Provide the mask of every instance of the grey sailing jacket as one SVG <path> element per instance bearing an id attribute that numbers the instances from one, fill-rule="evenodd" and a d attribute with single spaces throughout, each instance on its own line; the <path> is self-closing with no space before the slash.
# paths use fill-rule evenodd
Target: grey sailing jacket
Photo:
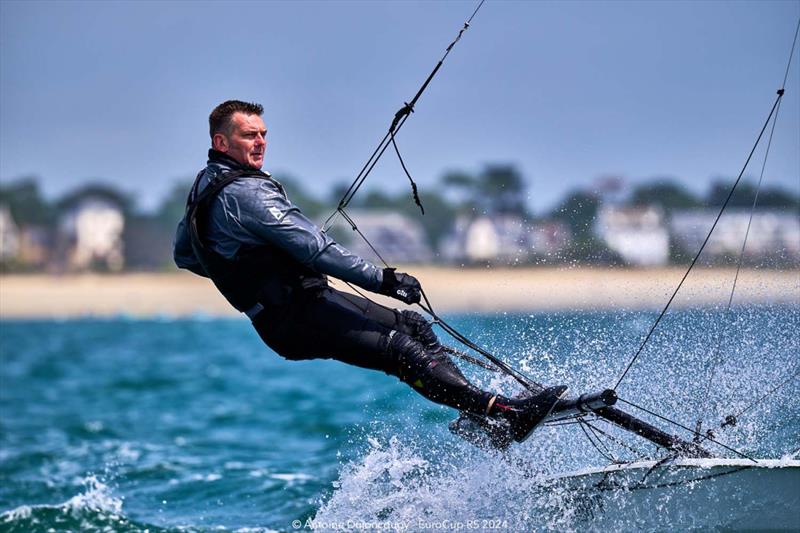
<path id="1" fill-rule="evenodd" d="M 215 252 L 227 259 L 234 259 L 242 245 L 271 245 L 282 249 L 298 262 L 320 273 L 352 283 L 370 291 L 376 291 L 382 283 L 382 270 L 364 259 L 352 253 L 334 241 L 305 216 L 288 198 L 283 190 L 274 183 L 262 179 L 242 177 L 224 188 L 216 197 L 210 210 L 205 237 L 208 246 Z M 174 243 L 174 260 L 178 267 L 186 269 L 205 277 L 209 277 L 193 252 L 185 216 L 179 223 Z M 235 161 L 220 153 L 210 150 L 208 163 L 198 183 L 197 193 L 203 190 L 213 178 L 226 171 L 242 168 Z"/>

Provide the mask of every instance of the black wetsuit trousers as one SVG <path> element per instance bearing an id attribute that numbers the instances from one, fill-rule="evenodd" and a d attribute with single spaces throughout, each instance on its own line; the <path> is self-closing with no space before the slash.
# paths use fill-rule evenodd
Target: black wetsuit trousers
<path id="1" fill-rule="evenodd" d="M 321 358 L 338 360 L 352 365 L 381 371 L 396 376 L 430 400 L 462 410 L 483 414 L 492 396 L 469 383 L 458 368 L 442 350 L 428 322 L 420 315 L 411 311 L 400 311 L 383 306 L 361 297 L 326 287 L 296 292 L 289 304 L 266 309 L 253 318 L 253 324 L 263 341 L 281 356 L 293 360 L 300 360 Z"/>

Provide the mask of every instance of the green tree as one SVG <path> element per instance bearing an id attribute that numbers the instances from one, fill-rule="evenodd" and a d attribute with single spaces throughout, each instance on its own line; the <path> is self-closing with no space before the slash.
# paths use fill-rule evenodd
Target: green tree
<path id="1" fill-rule="evenodd" d="M 800 195 L 796 195 L 789 191 L 780 187 L 763 188 L 759 194 L 757 206 L 767 208 L 767 207 L 774 208 L 791 209 L 796 210 L 800 209 Z"/>
<path id="2" fill-rule="evenodd" d="M 33 177 L 25 177 L 7 184 L 0 184 L 0 204 L 7 205 L 14 221 L 21 225 L 35 225 L 50 226 L 54 224 L 57 218 L 56 214 L 52 207 L 43 197 L 39 188 L 37 179 Z"/>
<path id="3" fill-rule="evenodd" d="M 101 198 L 115 205 L 121 209 L 125 215 L 131 214 L 134 207 L 134 202 L 132 198 L 129 194 L 123 192 L 112 185 L 98 181 L 93 181 L 68 193 L 57 202 L 57 206 L 60 211 L 68 210 L 76 206 L 85 198 Z"/>
<path id="4" fill-rule="evenodd" d="M 154 218 L 158 224 L 166 228 L 174 229 L 185 214 L 187 198 L 193 183 L 192 178 L 188 178 L 175 183 L 164 198 L 155 213 Z"/>
<path id="5" fill-rule="evenodd" d="M 650 183 L 638 186 L 632 192 L 630 203 L 637 205 L 657 205 L 662 207 L 666 213 L 674 209 L 682 209 L 699 207 L 703 205 L 702 201 L 696 197 L 686 188 L 674 181 L 668 180 L 659 180 L 654 183 Z"/>
<path id="6" fill-rule="evenodd" d="M 444 190 L 444 197 L 451 199 L 453 207 L 460 211 L 480 210 L 489 214 L 512 214 L 527 218 L 527 183 L 523 176 L 512 164 L 489 164 L 476 177 L 463 171 L 449 171 L 440 178 L 440 185 Z"/>
<path id="7" fill-rule="evenodd" d="M 574 238 L 579 239 L 586 239 L 592 237 L 592 230 L 599 206 L 599 200 L 596 195 L 583 191 L 572 191 L 561 203 L 559 206 L 550 213 L 550 217 L 562 221 L 569 226 Z"/>
<path id="8" fill-rule="evenodd" d="M 475 203 L 477 198 L 477 178 L 463 171 L 450 171 L 441 176 L 439 181 L 440 187 L 444 192 L 444 197 L 450 201 L 459 211 L 466 211 L 473 210 L 477 207 Z"/>
<path id="9" fill-rule="evenodd" d="M 479 196 L 476 203 L 483 206 L 488 213 L 497 213 L 518 215 L 523 217 L 527 216 L 526 197 L 527 186 L 523 177 L 513 165 L 502 164 L 487 165 L 479 177 L 475 193 Z"/>

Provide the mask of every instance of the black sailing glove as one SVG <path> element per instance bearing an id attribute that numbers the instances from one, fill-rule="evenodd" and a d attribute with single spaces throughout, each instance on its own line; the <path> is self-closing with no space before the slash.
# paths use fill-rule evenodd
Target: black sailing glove
<path id="1" fill-rule="evenodd" d="M 412 304 L 420 302 L 421 296 L 421 286 L 418 280 L 409 274 L 403 273 L 396 273 L 394 268 L 385 268 L 383 271 L 383 280 L 378 292 L 380 293 L 402 301 L 407 304 Z"/>

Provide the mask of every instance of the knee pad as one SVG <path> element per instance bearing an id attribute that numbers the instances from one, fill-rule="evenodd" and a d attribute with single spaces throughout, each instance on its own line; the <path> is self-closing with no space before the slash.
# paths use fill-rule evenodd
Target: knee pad
<path id="1" fill-rule="evenodd" d="M 401 313 L 401 322 L 406 328 L 410 336 L 418 340 L 430 351 L 439 351 L 441 346 L 437 337 L 433 330 L 431 323 L 420 314 L 414 311 L 404 309 Z"/>
<path id="2" fill-rule="evenodd" d="M 417 388 L 450 386 L 455 387 L 468 387 L 469 383 L 455 364 L 445 355 L 441 353 L 431 353 L 420 341 L 400 332 L 393 335 L 389 343 L 389 350 L 398 364 L 398 376 L 402 380 L 413 385 Z"/>

